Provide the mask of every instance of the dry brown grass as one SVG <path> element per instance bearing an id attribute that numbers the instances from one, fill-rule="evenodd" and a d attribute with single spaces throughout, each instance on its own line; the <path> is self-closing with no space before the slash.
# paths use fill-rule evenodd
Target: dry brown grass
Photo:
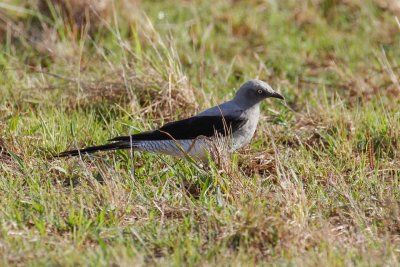
<path id="1" fill-rule="evenodd" d="M 111 0 L 102 0 L 98 1 L 92 0 L 53 0 L 49 1 L 43 0 L 39 0 L 37 3 L 37 8 L 40 13 L 44 15 L 51 16 L 54 11 L 58 12 L 66 27 L 70 27 L 73 33 L 78 34 L 83 30 L 94 33 L 97 31 L 104 21 L 108 21 L 112 18 L 113 5 Z"/>
<path id="2" fill-rule="evenodd" d="M 147 116 L 169 120 L 175 118 L 175 110 L 179 110 L 187 116 L 197 110 L 198 106 L 194 96 L 194 89 L 186 80 L 175 82 L 167 81 L 156 71 L 149 67 L 145 70 L 146 75 L 139 75 L 132 71 L 121 76 L 122 70 L 104 75 L 105 78 L 96 79 L 91 81 L 85 81 L 85 79 L 77 79 L 60 76 L 45 72 L 38 72 L 43 75 L 56 78 L 36 85 L 30 88 L 27 93 L 18 97 L 23 99 L 30 98 L 38 101 L 45 100 L 35 97 L 45 92 L 52 93 L 63 92 L 63 101 L 65 106 L 69 109 L 74 109 L 88 107 L 106 103 L 111 104 L 119 104 L 132 107 L 132 111 L 140 113 Z"/>

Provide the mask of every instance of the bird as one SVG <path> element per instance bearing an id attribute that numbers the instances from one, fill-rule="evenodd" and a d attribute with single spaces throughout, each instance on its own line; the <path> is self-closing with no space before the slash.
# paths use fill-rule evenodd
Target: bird
<path id="1" fill-rule="evenodd" d="M 134 151 L 144 151 L 165 154 L 181 158 L 187 157 L 187 156 L 204 161 L 209 157 L 209 153 L 213 146 L 218 145 L 217 140 L 230 140 L 226 144 L 230 153 L 241 148 L 249 143 L 254 135 L 260 116 L 260 105 L 263 100 L 269 98 L 275 98 L 284 100 L 284 96 L 273 90 L 269 84 L 260 80 L 255 79 L 244 82 L 237 91 L 233 99 L 205 110 L 192 117 L 167 123 L 157 129 L 124 136 L 118 136 L 109 140 L 107 144 L 96 146 L 92 146 L 80 149 L 61 152 L 57 157 L 79 156 L 87 154 L 91 154 L 100 151 L 107 151 L 123 149 L 131 149 Z"/>

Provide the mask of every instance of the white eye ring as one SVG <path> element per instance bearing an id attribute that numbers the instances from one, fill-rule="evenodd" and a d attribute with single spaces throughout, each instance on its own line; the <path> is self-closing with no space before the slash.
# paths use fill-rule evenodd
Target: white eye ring
<path id="1" fill-rule="evenodd" d="M 262 94 L 263 92 L 264 91 L 260 89 L 256 92 L 259 94 Z"/>

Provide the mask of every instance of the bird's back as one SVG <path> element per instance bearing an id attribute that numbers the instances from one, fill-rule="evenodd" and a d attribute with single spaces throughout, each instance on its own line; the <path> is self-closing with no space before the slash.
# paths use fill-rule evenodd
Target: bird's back
<path id="1" fill-rule="evenodd" d="M 232 101 L 228 101 L 221 104 L 205 110 L 196 115 L 197 116 L 227 116 L 240 117 L 244 110 L 238 105 L 233 101 L 231 100 Z"/>

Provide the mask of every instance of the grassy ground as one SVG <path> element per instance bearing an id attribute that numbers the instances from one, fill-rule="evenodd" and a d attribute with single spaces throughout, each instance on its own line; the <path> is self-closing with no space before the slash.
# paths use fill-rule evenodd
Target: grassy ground
<path id="1" fill-rule="evenodd" d="M 219 1 L 103 1 L 27 1 L 7 0 L 0 3 L 0 191 L 0 265 L 119 266 L 152 265 L 210 265 L 355 266 L 398 265 L 400 252 L 400 5 L 397 0 Z M 114 136 L 153 128 L 164 122 L 185 117 L 231 97 L 241 82 L 257 77 L 266 81 L 286 97 L 286 103 L 269 100 L 262 105 L 263 115 L 252 144 L 234 155 L 223 167 L 212 166 L 207 172 L 191 162 L 145 153 L 136 155 L 135 163 L 128 152 L 102 153 L 82 159 L 54 159 L 48 156 L 63 150 L 101 143 Z"/>

